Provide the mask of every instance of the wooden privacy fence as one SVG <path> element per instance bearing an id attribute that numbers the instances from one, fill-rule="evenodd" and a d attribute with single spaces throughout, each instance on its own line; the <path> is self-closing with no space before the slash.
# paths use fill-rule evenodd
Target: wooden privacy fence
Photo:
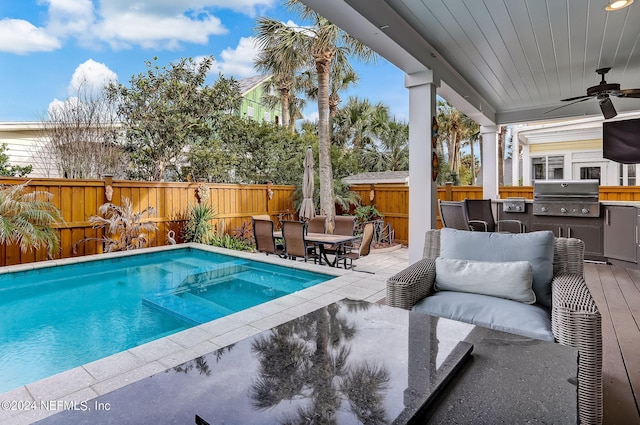
<path id="1" fill-rule="evenodd" d="M 270 214 L 275 220 L 280 213 L 295 213 L 292 196 L 295 186 L 266 184 L 254 185 L 165 182 L 124 181 L 107 178 L 103 180 L 37 179 L 29 179 L 28 188 L 50 192 L 53 196 L 52 203 L 61 211 L 64 221 L 56 226 L 60 240 L 60 252 L 53 258 L 65 258 L 101 252 L 101 244 L 97 242 L 82 243 L 77 246 L 77 253 L 73 254 L 73 245 L 84 238 L 101 237 L 100 230 L 92 229 L 88 220 L 91 215 L 97 215 L 99 206 L 107 202 L 106 191 L 108 185 L 112 187 L 113 193 L 111 202 L 119 206 L 123 197 L 131 199 L 135 213 L 149 206 L 156 208 L 156 214 L 147 220 L 155 223 L 159 229 L 150 235 L 150 246 L 166 245 L 168 230 L 175 230 L 177 237 L 185 221 L 189 206 L 196 203 L 196 189 L 201 185 L 207 188 L 210 203 L 218 214 L 213 223 L 219 229 L 223 226 L 227 233 L 231 233 L 237 228 L 249 224 L 252 215 Z M 22 252 L 17 245 L 2 245 L 0 247 L 0 265 L 11 265 L 46 260 L 47 256 L 45 249 Z M 1 185 L 24 183 L 24 178 L 0 178 Z"/>
<path id="2" fill-rule="evenodd" d="M 88 220 L 90 216 L 98 214 L 98 207 L 107 201 L 106 190 L 109 185 L 113 189 L 112 203 L 120 205 L 123 197 L 131 199 L 135 213 L 151 205 L 156 209 L 156 214 L 147 220 L 155 223 L 159 229 L 150 235 L 150 246 L 167 245 L 167 232 L 174 229 L 178 238 L 190 205 L 196 202 L 196 189 L 202 184 L 207 190 L 210 204 L 214 207 L 218 215 L 213 224 L 229 233 L 250 223 L 251 216 L 269 214 L 275 221 L 281 213 L 296 217 L 292 196 L 295 186 L 266 184 L 256 185 L 126 181 L 107 178 L 102 180 L 30 179 L 28 187 L 32 190 L 43 190 L 53 194 L 52 202 L 61 212 L 65 222 L 56 226 L 60 240 L 61 249 L 54 258 L 64 258 L 101 252 L 101 243 L 93 242 L 78 245 L 76 254 L 73 253 L 73 244 L 85 238 L 101 236 L 100 231 L 92 228 Z M 352 185 L 351 190 L 359 194 L 363 205 L 374 205 L 384 216 L 384 221 L 393 227 L 397 242 L 408 243 L 408 223 L 409 195 L 408 186 L 401 184 Z M 48 259 L 45 249 L 21 252 L 18 246 L 0 244 L 0 265 L 12 265 Z M 438 186 L 437 199 L 447 200 L 482 199 L 482 186 Z M 640 201 L 640 186 L 600 186 L 600 200 L 617 200 Z M 499 189 L 500 198 L 515 197 L 533 198 L 533 188 L 529 186 L 504 186 Z M 24 178 L 0 178 L 0 185 L 24 183 Z"/>

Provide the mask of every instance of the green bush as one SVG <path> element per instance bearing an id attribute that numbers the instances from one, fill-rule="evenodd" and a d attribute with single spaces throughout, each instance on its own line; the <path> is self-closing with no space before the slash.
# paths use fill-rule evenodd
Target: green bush
<path id="1" fill-rule="evenodd" d="M 213 207 L 206 203 L 202 202 L 189 207 L 188 219 L 186 224 L 185 224 L 183 237 L 186 242 L 197 242 L 207 244 L 214 235 L 214 227 L 210 221 L 217 217 L 217 213 Z"/>
<path id="2" fill-rule="evenodd" d="M 367 206 L 361 205 L 356 208 L 355 211 L 356 223 L 359 224 L 365 223 L 365 222 L 377 220 L 383 218 L 383 215 L 378 211 L 374 205 Z"/>
<path id="3" fill-rule="evenodd" d="M 254 249 L 253 245 L 246 241 L 232 236 L 227 234 L 220 236 L 216 235 L 212 235 L 209 239 L 208 245 L 219 247 L 235 250 L 242 251 L 253 251 Z"/>

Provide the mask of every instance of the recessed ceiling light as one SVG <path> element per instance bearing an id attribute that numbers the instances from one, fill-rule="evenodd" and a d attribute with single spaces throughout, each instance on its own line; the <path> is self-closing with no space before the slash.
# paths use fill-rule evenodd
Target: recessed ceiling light
<path id="1" fill-rule="evenodd" d="M 635 0 L 612 0 L 605 8 L 606 11 L 613 11 L 622 9 L 631 5 L 634 1 Z"/>

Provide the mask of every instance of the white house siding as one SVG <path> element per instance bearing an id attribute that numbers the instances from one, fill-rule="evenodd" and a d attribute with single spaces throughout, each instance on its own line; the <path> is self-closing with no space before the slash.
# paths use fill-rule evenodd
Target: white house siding
<path id="1" fill-rule="evenodd" d="M 602 129 L 603 117 L 591 117 L 577 120 L 554 122 L 533 125 L 514 127 L 514 142 L 522 146 L 522 171 L 515 169 L 522 178 L 522 185 L 531 185 L 533 181 L 533 167 L 532 163 L 535 158 L 551 158 L 562 157 L 563 179 L 581 179 L 580 170 L 586 171 L 590 167 L 600 168 L 600 184 L 605 186 L 628 185 L 637 185 L 635 177 L 640 170 L 637 165 L 622 166 L 616 162 L 603 158 L 602 153 Z M 615 119 L 632 119 L 640 117 L 640 113 L 621 114 Z M 551 174 L 546 178 L 554 178 Z"/>
<path id="2" fill-rule="evenodd" d="M 30 165 L 34 168 L 28 177 L 36 178 L 40 177 L 45 178 L 51 178 L 60 177 L 54 164 L 50 159 L 37 154 L 38 141 L 42 131 L 41 123 L 21 123 L 0 123 L 0 143 L 5 143 L 7 147 L 6 153 L 9 157 L 10 164 L 14 165 L 25 166 Z"/>

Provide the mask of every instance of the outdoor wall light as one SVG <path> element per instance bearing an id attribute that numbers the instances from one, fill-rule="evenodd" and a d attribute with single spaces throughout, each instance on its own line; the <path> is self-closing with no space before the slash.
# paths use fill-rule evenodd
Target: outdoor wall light
<path id="1" fill-rule="evenodd" d="M 614 0 L 609 2 L 609 3 L 605 8 L 606 11 L 613 11 L 622 9 L 631 5 L 634 1 L 635 0 Z"/>

